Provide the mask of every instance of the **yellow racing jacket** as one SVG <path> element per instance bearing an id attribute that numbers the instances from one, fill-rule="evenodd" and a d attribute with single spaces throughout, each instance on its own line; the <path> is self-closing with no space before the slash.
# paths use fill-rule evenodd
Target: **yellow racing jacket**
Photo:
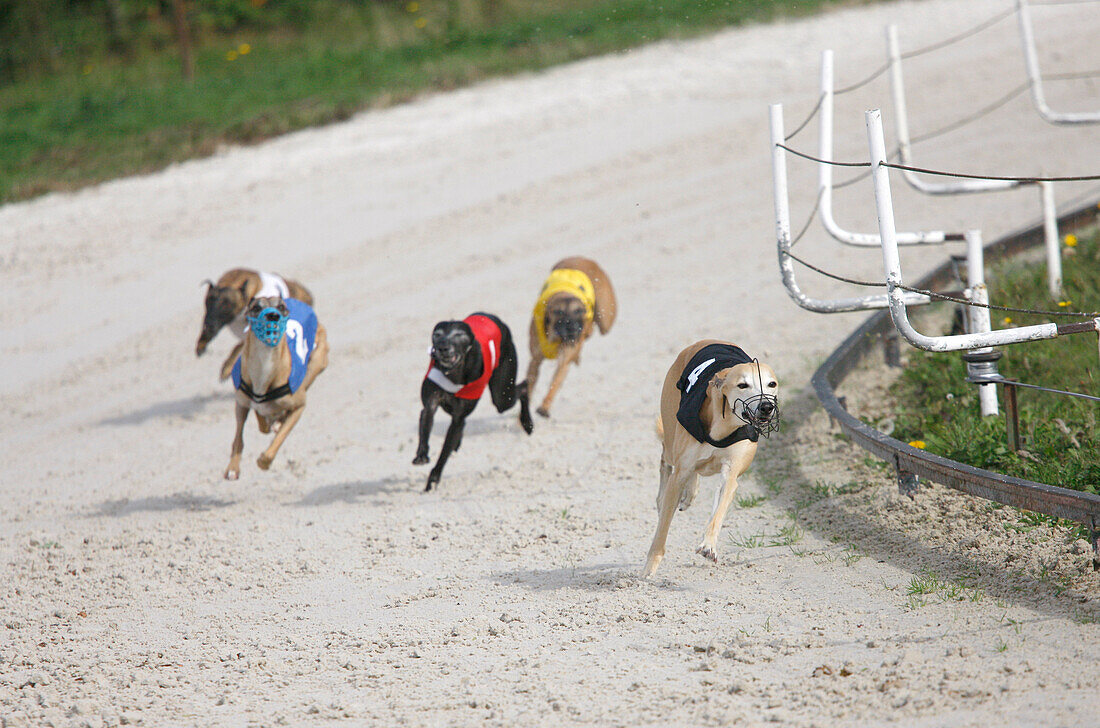
<path id="1" fill-rule="evenodd" d="M 549 340 L 545 327 L 545 312 L 549 298 L 558 293 L 566 292 L 579 298 L 585 304 L 585 324 L 589 323 L 594 319 L 595 307 L 595 294 L 592 282 L 588 276 L 581 271 L 572 269 L 557 269 L 552 271 L 545 284 L 535 305 L 533 316 L 539 345 L 545 359 L 557 359 L 559 342 Z"/>

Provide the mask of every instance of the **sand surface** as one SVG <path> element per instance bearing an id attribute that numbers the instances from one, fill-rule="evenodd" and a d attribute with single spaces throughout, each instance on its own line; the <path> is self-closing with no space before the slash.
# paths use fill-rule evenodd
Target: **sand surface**
<path id="1" fill-rule="evenodd" d="M 834 439 L 806 387 L 811 372 L 861 318 L 816 316 L 797 308 L 782 291 L 775 262 L 766 105 L 785 101 L 791 128 L 814 105 L 819 51 L 836 49 L 838 86 L 860 79 L 884 61 L 883 24 L 898 22 L 904 48 L 919 47 L 993 16 L 1008 0 L 930 0 L 853 8 L 795 22 L 731 30 L 695 42 L 669 43 L 434 97 L 140 177 L 0 208 L 0 262 L 4 278 L 0 520 L 0 713 L 3 725 L 711 725 L 1087 725 L 1095 723 L 1100 679 L 1100 588 L 1080 544 L 1055 531 L 1005 529 L 1016 518 L 935 488 L 910 504 L 863 454 Z M 528 314 L 551 263 L 570 253 L 596 257 L 615 281 L 622 310 L 612 333 L 590 341 L 552 412 L 531 437 L 482 402 L 436 493 L 421 493 L 427 470 L 412 466 L 420 384 L 433 323 L 483 309 L 499 314 L 514 329 L 525 368 Z M 637 578 L 654 527 L 658 448 L 652 429 L 663 375 L 682 346 L 706 336 L 729 337 L 772 364 L 782 381 L 787 428 L 765 444 L 741 491 L 764 499 L 730 511 L 718 567 L 695 556 L 715 480 L 673 524 L 667 557 L 653 581 Z M 234 425 L 229 387 L 215 377 L 231 341 L 222 333 L 202 360 L 192 354 L 201 316 L 201 281 L 239 264 L 291 274 L 311 286 L 332 347 L 331 364 L 313 388 L 305 415 L 268 473 L 254 466 L 265 439 L 248 423 L 241 480 L 222 480 Z M 1053 128 L 1021 96 L 992 117 L 916 148 L 917 164 L 996 174 L 1095 174 L 1100 147 L 1097 127 Z M 1024 80 L 1016 27 L 1010 19 L 967 41 L 906 64 L 912 133 L 934 130 L 991 102 Z M 899 227 L 981 228 L 989 240 L 1038 217 L 1036 190 L 930 199 L 895 183 Z M 1034 10 L 1045 71 L 1095 69 L 1100 18 L 1090 5 L 1062 5 Z M 838 102 L 836 157 L 866 158 L 862 110 L 889 104 L 885 77 Z M 882 275 L 875 253 L 842 248 L 814 228 L 801 245 L 810 258 L 862 278 Z M 837 219 L 857 231 L 874 227 L 870 184 L 838 192 Z M 1054 107 L 1100 108 L 1098 83 L 1080 80 L 1048 89 Z M 798 228 L 812 205 L 815 169 L 792 159 L 793 217 Z M 914 278 L 949 252 L 939 248 L 903 256 Z M 818 296 L 851 292 L 807 274 L 803 284 Z M 944 585 L 912 598 L 910 584 L 931 574 Z M 813 126 L 791 143 L 813 152 Z M 1064 185 L 1057 193 L 1066 202 L 1089 187 Z M 436 456 L 446 418 L 441 416 L 431 443 Z"/>

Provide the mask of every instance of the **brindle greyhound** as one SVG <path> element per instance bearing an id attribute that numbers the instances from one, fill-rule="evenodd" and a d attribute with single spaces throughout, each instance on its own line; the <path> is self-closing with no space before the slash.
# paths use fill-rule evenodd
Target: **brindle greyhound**
<path id="1" fill-rule="evenodd" d="M 240 355 L 247 326 L 245 319 L 245 311 L 253 297 L 278 295 L 285 298 L 293 298 L 312 306 L 313 298 L 310 292 L 298 282 L 275 275 L 242 268 L 235 268 L 224 273 L 215 284 L 208 280 L 204 282 L 208 287 L 205 298 L 205 313 L 202 328 L 196 344 L 196 355 L 201 357 L 209 343 L 224 326 L 229 325 L 230 330 L 239 340 L 221 366 L 219 379 L 224 380 L 228 378 L 234 363 Z"/>

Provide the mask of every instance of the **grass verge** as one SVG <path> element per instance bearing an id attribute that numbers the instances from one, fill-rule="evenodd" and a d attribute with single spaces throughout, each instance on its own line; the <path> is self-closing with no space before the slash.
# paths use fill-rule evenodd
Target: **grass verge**
<path id="1" fill-rule="evenodd" d="M 966 369 L 960 353 L 942 354 L 915 352 L 891 392 L 898 403 L 894 438 L 921 443 L 931 452 L 977 467 L 1086 492 L 1100 493 L 1100 456 L 1094 446 L 1098 433 L 1098 403 L 1031 390 L 1018 390 L 1022 450 L 1014 451 L 1007 446 L 1004 416 L 980 418 L 976 386 L 965 382 Z M 1100 309 L 1100 232 L 1095 232 L 1063 249 L 1065 299 L 1053 303 L 1046 292 L 1045 267 L 1026 260 L 1007 261 L 994 267 L 987 273 L 993 302 L 1010 302 L 1014 307 L 1051 310 L 1061 305 L 1071 310 L 1091 311 Z M 1095 378 L 1099 365 L 1096 335 L 1081 334 L 1058 339 L 1004 347 L 999 369 L 1002 375 L 1026 383 L 1095 395 L 1100 394 Z M 1043 322 L 1042 316 L 994 312 L 994 327 L 1020 326 Z"/>
<path id="2" fill-rule="evenodd" d="M 553 4 L 501 0 L 500 16 L 485 17 L 469 2 L 424 0 L 420 2 L 369 5 L 357 11 L 350 5 L 300 29 L 276 28 L 207 39 L 195 50 L 196 79 L 184 82 L 173 47 L 145 51 L 125 60 L 108 55 L 65 64 L 52 73 L 0 87 L 0 202 L 23 199 L 54 190 L 70 189 L 121 175 L 155 170 L 172 162 L 212 153 L 222 143 L 251 143 L 295 129 L 340 120 L 365 107 L 397 103 L 425 90 L 454 88 L 488 77 L 535 69 L 666 38 L 694 36 L 728 26 L 814 12 L 830 5 L 853 4 L 854 0 L 567 0 Z"/>

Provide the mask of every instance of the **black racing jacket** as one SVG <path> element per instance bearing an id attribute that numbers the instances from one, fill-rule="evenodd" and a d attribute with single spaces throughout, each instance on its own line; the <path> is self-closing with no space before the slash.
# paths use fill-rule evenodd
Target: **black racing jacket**
<path id="1" fill-rule="evenodd" d="M 725 448 L 741 440 L 759 441 L 759 433 L 753 425 L 746 424 L 720 440 L 712 439 L 700 420 L 700 414 L 706 395 L 707 385 L 715 373 L 724 369 L 753 361 L 741 348 L 727 344 L 711 344 L 704 347 L 691 358 L 685 367 L 676 385 L 681 392 L 680 406 L 677 411 L 677 420 L 697 441 L 706 443 L 718 448 Z"/>

